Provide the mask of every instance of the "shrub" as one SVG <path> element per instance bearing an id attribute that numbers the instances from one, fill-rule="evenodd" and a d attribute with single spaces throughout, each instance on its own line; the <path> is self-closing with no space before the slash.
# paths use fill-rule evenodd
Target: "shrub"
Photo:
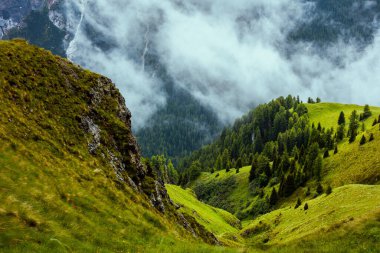
<path id="1" fill-rule="evenodd" d="M 311 193 L 310 188 L 311 187 L 307 187 L 307 189 L 305 193 L 305 195 L 306 197 L 310 196 Z"/>
<path id="2" fill-rule="evenodd" d="M 373 133 L 371 133 L 369 138 L 369 142 L 370 142 L 374 140 L 374 136 Z"/>
<path id="3" fill-rule="evenodd" d="M 332 193 L 332 189 L 330 185 L 329 185 L 326 190 L 326 194 L 328 195 Z"/>
<path id="4" fill-rule="evenodd" d="M 366 138 L 364 134 L 363 135 L 360 141 L 360 145 L 364 145 L 366 142 Z"/>
<path id="5" fill-rule="evenodd" d="M 309 209 L 307 208 L 309 208 L 307 203 L 305 203 L 304 208 L 305 211 Z"/>
<path id="6" fill-rule="evenodd" d="M 295 206 L 295 209 L 297 209 L 302 203 L 300 199 L 301 198 L 298 198 Z"/>
<path id="7" fill-rule="evenodd" d="M 327 148 L 324 153 L 323 158 L 328 158 L 329 156 L 329 152 Z"/>
<path id="8" fill-rule="evenodd" d="M 319 195 L 323 193 L 324 190 L 321 184 L 319 182 L 316 190 Z"/>
<path id="9" fill-rule="evenodd" d="M 336 146 L 335 145 L 334 154 L 337 154 L 338 152 L 338 147 Z"/>

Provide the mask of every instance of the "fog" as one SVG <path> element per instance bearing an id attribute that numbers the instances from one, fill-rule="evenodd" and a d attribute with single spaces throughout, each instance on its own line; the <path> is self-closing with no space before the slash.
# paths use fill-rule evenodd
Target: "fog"
<path id="1" fill-rule="evenodd" d="M 253 106 L 282 95 L 300 95 L 304 100 L 309 96 L 320 97 L 325 101 L 334 101 L 348 103 L 367 103 L 380 105 L 379 95 L 380 91 L 380 34 L 375 35 L 374 43 L 363 48 L 352 42 L 339 41 L 325 48 L 323 54 L 316 50 L 310 43 L 300 42 L 289 45 L 288 34 L 298 22 L 309 19 L 314 7 L 313 4 L 298 0 L 159 0 L 67 0 L 66 7 L 70 31 L 74 36 L 68 48 L 68 55 L 71 60 L 110 77 L 117 85 L 126 99 L 127 106 L 131 109 L 135 128 L 141 127 L 157 109 L 165 105 L 167 95 L 163 91 L 164 83 L 157 77 L 154 66 L 150 66 L 146 59 L 148 55 L 155 55 L 164 66 L 177 86 L 187 90 L 201 103 L 210 107 L 215 111 L 222 122 L 229 123 L 246 112 Z M 371 8 L 376 2 L 368 1 L 363 5 L 352 8 Z"/>

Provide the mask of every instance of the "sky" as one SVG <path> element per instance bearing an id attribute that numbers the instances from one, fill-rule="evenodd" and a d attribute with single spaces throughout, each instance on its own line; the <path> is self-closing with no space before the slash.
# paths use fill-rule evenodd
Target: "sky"
<path id="1" fill-rule="evenodd" d="M 67 51 L 69 58 L 75 62 L 109 77 L 114 81 L 126 99 L 126 104 L 132 112 L 134 128 L 141 128 L 152 114 L 166 103 L 167 95 L 163 91 L 164 84 L 149 64 L 149 55 L 155 55 L 164 66 L 177 86 L 189 91 L 199 102 L 213 109 L 223 123 L 229 123 L 246 112 L 258 103 L 264 103 L 279 96 L 298 95 L 305 100 L 309 97 L 321 97 L 323 101 L 380 105 L 380 33 L 375 35 L 374 42 L 362 50 L 353 42 L 341 40 L 325 48 L 323 54 L 318 53 L 310 43 L 300 42 L 292 44 L 292 53 L 289 54 L 288 34 L 300 22 L 310 19 L 315 7 L 312 3 L 299 0 L 104 0 L 67 0 L 66 7 L 71 32 L 74 36 Z M 373 1 L 366 1 L 363 5 L 354 8 L 371 8 L 377 3 Z M 339 59 L 340 65 L 335 64 L 334 59 Z"/>

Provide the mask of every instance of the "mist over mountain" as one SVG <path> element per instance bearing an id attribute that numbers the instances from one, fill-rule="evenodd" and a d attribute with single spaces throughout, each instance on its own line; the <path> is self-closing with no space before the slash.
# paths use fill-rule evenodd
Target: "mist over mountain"
<path id="1" fill-rule="evenodd" d="M 111 77 L 126 98 L 126 103 L 132 112 L 134 128 L 145 153 L 149 155 L 156 153 L 168 153 L 174 156 L 191 151 L 193 147 L 179 147 L 174 139 L 163 138 L 176 131 L 172 136 L 188 136 L 194 143 L 194 147 L 199 147 L 220 131 L 222 126 L 229 123 L 257 104 L 285 94 L 298 94 L 304 99 L 309 96 L 319 96 L 323 99 L 349 103 L 365 103 L 378 104 L 380 74 L 376 70 L 380 68 L 380 40 L 378 31 L 380 7 L 379 1 L 275 0 L 200 1 L 196 0 L 187 1 L 173 0 L 169 1 L 137 0 L 123 1 L 113 0 L 75 1 L 52 2 L 57 6 L 52 10 L 50 1 L 48 7 L 50 20 L 65 33 L 60 39 L 69 59 L 92 70 Z M 158 143 L 152 144 L 153 138 Z"/>

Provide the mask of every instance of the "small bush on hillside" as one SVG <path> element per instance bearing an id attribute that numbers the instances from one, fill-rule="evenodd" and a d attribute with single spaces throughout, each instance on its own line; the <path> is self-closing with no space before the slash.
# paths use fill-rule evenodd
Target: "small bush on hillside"
<path id="1" fill-rule="evenodd" d="M 329 153 L 328 149 L 326 149 L 324 153 L 323 158 L 328 158 L 330 156 Z"/>
<path id="2" fill-rule="evenodd" d="M 360 145 L 364 145 L 366 143 L 366 139 L 365 135 L 363 135 L 360 141 Z"/>
<path id="3" fill-rule="evenodd" d="M 374 126 L 378 123 L 377 119 L 375 119 L 372 125 L 373 126 Z"/>
<path id="4" fill-rule="evenodd" d="M 334 154 L 337 154 L 338 152 L 338 147 L 336 146 L 335 145 Z"/>
<path id="5" fill-rule="evenodd" d="M 318 182 L 317 189 L 316 190 L 319 195 L 323 193 L 324 190 L 321 184 L 319 183 Z"/>
<path id="6" fill-rule="evenodd" d="M 295 206 L 295 209 L 297 209 L 302 203 L 300 199 L 301 198 L 298 198 Z"/>
<path id="7" fill-rule="evenodd" d="M 307 203 L 305 203 L 304 208 L 305 211 L 309 209 L 307 208 L 309 208 Z"/>
<path id="8" fill-rule="evenodd" d="M 218 172 L 215 176 L 215 178 L 219 177 L 219 173 Z"/>
<path id="9" fill-rule="evenodd" d="M 328 195 L 332 193 L 332 189 L 330 185 L 329 185 L 326 190 L 326 194 Z"/>
<path id="10" fill-rule="evenodd" d="M 274 188 L 272 188 L 272 190 L 269 200 L 270 205 L 273 206 L 277 203 L 278 199 L 278 195 L 276 189 Z"/>
<path id="11" fill-rule="evenodd" d="M 373 133 L 371 133 L 369 138 L 369 142 L 370 142 L 374 140 L 374 136 Z"/>
<path id="12" fill-rule="evenodd" d="M 311 192 L 310 187 L 307 187 L 307 191 L 306 189 L 305 195 L 306 197 L 310 196 Z"/>
<path id="13" fill-rule="evenodd" d="M 236 168 L 236 173 L 239 173 L 240 172 L 240 168 Z"/>

